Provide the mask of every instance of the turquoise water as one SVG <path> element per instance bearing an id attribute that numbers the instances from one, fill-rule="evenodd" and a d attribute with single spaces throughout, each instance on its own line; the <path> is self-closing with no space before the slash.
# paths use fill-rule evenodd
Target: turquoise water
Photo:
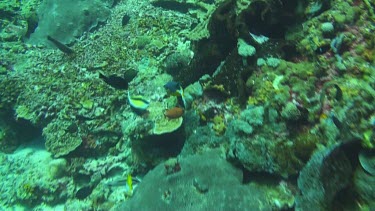
<path id="1" fill-rule="evenodd" d="M 371 210 L 375 208 L 375 108 L 375 3 L 371 0 L 308 0 L 190 0 L 81 0 L 30 0 L 26 1 L 4 0 L 0 5 L 0 210 L 279 210 Z"/>

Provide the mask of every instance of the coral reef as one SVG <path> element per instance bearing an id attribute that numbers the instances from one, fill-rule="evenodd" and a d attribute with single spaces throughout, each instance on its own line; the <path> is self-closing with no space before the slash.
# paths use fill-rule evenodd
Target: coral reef
<path id="1" fill-rule="evenodd" d="M 47 150 L 54 154 L 54 156 L 58 157 L 66 155 L 78 148 L 81 145 L 82 141 L 78 134 L 78 129 L 76 125 L 72 125 L 70 121 L 53 121 L 45 127 L 43 132 L 46 139 L 46 146 Z"/>
<path id="2" fill-rule="evenodd" d="M 0 177 L 3 181 L 0 209 L 109 210 L 116 205 L 120 209 L 158 208 L 168 209 L 167 204 L 175 209 L 185 206 L 194 209 L 309 210 L 312 206 L 318 210 L 359 210 L 374 206 L 373 188 L 373 153 L 375 145 L 375 108 L 375 48 L 374 3 L 370 1 L 322 0 L 215 0 L 211 1 L 195 0 L 102 0 L 72 2 L 31 0 L 24 1 L 5 0 L 0 3 L 0 149 L 5 154 L 0 155 Z M 180 96 L 176 97 L 162 87 L 170 81 L 181 84 Z M 147 105 L 140 110 L 129 100 L 128 95 L 147 101 Z M 42 146 L 35 147 L 30 140 L 43 135 Z M 47 34 L 59 49 L 48 48 Z M 147 198 L 157 198 L 146 202 Z"/>
<path id="3" fill-rule="evenodd" d="M 40 150 L 38 146 L 39 145 L 34 145 L 34 149 L 29 148 L 20 149 L 15 153 L 11 155 L 6 155 L 2 154 L 0 172 L 2 177 L 6 177 L 1 188 L 2 195 L 1 196 L 1 206 L 7 205 L 15 203 L 20 203 L 29 206 L 34 206 L 42 203 L 55 204 L 60 203 L 73 195 L 72 181 L 68 178 L 66 160 L 53 160 L 50 153 L 44 150 Z M 41 140 L 36 140 L 35 143 L 37 144 Z M 21 174 L 17 172 L 23 172 Z"/>

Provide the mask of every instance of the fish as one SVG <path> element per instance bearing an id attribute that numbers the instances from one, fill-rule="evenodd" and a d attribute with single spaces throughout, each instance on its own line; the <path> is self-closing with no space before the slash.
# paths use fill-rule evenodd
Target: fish
<path id="1" fill-rule="evenodd" d="M 132 181 L 133 183 L 132 176 L 129 174 L 128 173 L 127 180 L 127 184 L 129 188 L 128 190 L 128 194 L 131 196 L 133 193 L 133 185 Z"/>
<path id="2" fill-rule="evenodd" d="M 334 84 L 334 86 L 336 89 L 335 99 L 339 101 L 341 101 L 343 97 L 343 93 L 340 87 L 336 84 Z"/>
<path id="3" fill-rule="evenodd" d="M 170 81 L 164 85 L 164 88 L 169 92 L 172 94 L 174 93 L 179 94 L 181 94 L 182 89 L 182 85 L 181 87 L 180 83 L 174 81 Z"/>
<path id="4" fill-rule="evenodd" d="M 126 178 L 124 178 L 108 182 L 109 183 L 105 183 L 106 186 L 110 188 L 123 187 L 124 187 L 126 192 L 125 193 L 128 197 L 132 196 L 139 183 L 141 182 L 141 180 L 140 178 L 136 176 L 136 177 L 131 176 L 131 174 L 128 174 Z"/>
<path id="5" fill-rule="evenodd" d="M 76 199 L 77 198 L 81 200 L 82 200 L 88 197 L 92 192 L 95 186 L 91 185 L 86 186 L 82 187 L 76 192 L 75 197 L 76 195 Z"/>
<path id="6" fill-rule="evenodd" d="M 105 184 L 106 186 L 111 187 L 127 186 L 127 180 L 123 179 L 120 180 L 112 181 Z"/>
<path id="7" fill-rule="evenodd" d="M 332 121 L 339 130 L 341 130 L 343 128 L 343 124 L 341 122 L 336 116 L 332 114 L 331 117 Z"/>
<path id="8" fill-rule="evenodd" d="M 150 102 L 147 100 L 142 96 L 141 95 L 133 96 L 130 95 L 130 92 L 128 92 L 128 100 L 131 107 L 138 110 L 142 111 L 146 110 L 149 106 Z"/>
<path id="9" fill-rule="evenodd" d="M 164 85 L 164 87 L 167 91 L 168 95 L 174 96 L 181 97 L 181 98 L 183 102 L 184 107 L 186 107 L 186 103 L 184 95 L 184 92 L 182 86 L 181 87 L 180 83 L 174 81 L 170 81 Z"/>
<path id="10" fill-rule="evenodd" d="M 175 107 L 170 109 L 165 110 L 164 115 L 169 118 L 172 119 L 176 119 L 182 116 L 183 116 L 184 112 L 184 109 L 179 107 Z"/>
<path id="11" fill-rule="evenodd" d="M 56 47 L 61 51 L 66 54 L 69 55 L 73 55 L 74 53 L 74 51 L 66 45 L 62 43 L 56 39 L 48 35 L 47 37 L 47 41 L 48 40 Z"/>
<path id="12" fill-rule="evenodd" d="M 109 187 L 113 187 L 126 186 L 128 190 L 129 188 L 129 182 L 131 182 L 127 180 L 129 180 L 129 176 L 126 178 L 124 178 L 112 181 L 106 183 L 104 184 Z M 141 178 L 137 177 L 138 176 L 134 177 L 130 175 L 131 179 L 132 187 L 133 191 L 137 185 L 138 184 L 141 182 Z"/>
<path id="13" fill-rule="evenodd" d="M 120 77 L 116 75 L 105 76 L 104 74 L 100 73 L 99 74 L 99 78 L 103 80 L 106 83 L 112 87 L 118 89 L 123 90 L 128 88 L 128 85 L 129 81 L 124 78 Z"/>

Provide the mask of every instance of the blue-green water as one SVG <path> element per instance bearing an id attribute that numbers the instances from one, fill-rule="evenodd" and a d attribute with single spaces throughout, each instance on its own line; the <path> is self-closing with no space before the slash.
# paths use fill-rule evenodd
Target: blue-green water
<path id="1" fill-rule="evenodd" d="M 304 210 L 372 210 L 375 206 L 375 134 L 375 56 L 375 3 L 370 0 L 308 0 L 214 0 L 210 1 L 148 0 L 31 0 L 25 1 L 5 0 L 0 3 L 0 175 L 0 210 Z"/>

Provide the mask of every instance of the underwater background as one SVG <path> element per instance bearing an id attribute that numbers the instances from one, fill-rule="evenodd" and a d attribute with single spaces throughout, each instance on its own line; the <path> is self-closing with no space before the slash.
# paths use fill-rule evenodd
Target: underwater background
<path id="1" fill-rule="evenodd" d="M 0 210 L 82 210 L 86 211 L 159 210 L 295 210 L 299 211 L 340 210 L 375 210 L 375 0 L 79 0 L 1 0 L 0 8 Z"/>

